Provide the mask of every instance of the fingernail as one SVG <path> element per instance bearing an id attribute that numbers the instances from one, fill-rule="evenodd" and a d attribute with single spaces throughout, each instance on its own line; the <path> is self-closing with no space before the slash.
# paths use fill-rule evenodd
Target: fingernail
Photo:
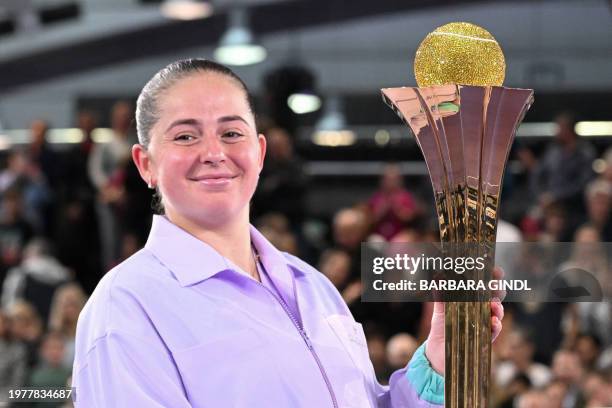
<path id="1" fill-rule="evenodd" d="M 501 301 L 499 297 L 494 297 L 490 300 L 493 302 L 500 302 L 501 304 Z"/>

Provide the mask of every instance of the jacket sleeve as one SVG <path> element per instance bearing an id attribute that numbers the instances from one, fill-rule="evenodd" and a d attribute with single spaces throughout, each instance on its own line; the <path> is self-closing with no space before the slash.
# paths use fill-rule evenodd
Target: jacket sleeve
<path id="1" fill-rule="evenodd" d="M 444 404 L 444 378 L 433 370 L 425 355 L 425 342 L 416 351 L 406 368 L 395 371 L 391 376 L 388 387 L 380 386 L 380 392 L 378 396 L 378 402 L 379 408 L 427 408 L 442 407 Z"/>
<path id="2" fill-rule="evenodd" d="M 97 340 L 83 361 L 75 369 L 73 374 L 74 402 L 76 408 L 118 407 L 185 408 L 191 406 L 187 399 L 176 367 L 167 349 L 161 344 L 156 344 L 152 339 L 146 340 L 138 338 L 131 334 L 114 330 Z"/>

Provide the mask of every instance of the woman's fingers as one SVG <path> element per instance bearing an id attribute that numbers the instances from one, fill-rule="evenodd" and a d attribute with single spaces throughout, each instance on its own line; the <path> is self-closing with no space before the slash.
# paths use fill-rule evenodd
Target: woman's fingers
<path id="1" fill-rule="evenodd" d="M 491 302 L 491 312 L 492 316 L 496 316 L 500 321 L 503 319 L 504 313 L 504 308 L 500 300 L 498 299 L 493 299 Z"/>
<path id="2" fill-rule="evenodd" d="M 497 266 L 493 269 L 492 275 L 492 279 L 495 280 L 502 280 L 505 275 L 504 271 L 501 267 Z M 506 294 L 506 290 L 501 289 L 503 290 L 497 290 L 492 292 L 492 296 L 497 299 L 502 300 L 505 298 Z"/>
<path id="3" fill-rule="evenodd" d="M 492 341 L 496 340 L 502 329 L 502 320 L 504 316 L 504 308 L 499 298 L 493 298 L 490 303 L 491 311 L 491 323 Z M 439 338 L 443 343 L 444 333 L 443 327 L 444 317 L 444 311 L 445 309 L 444 302 L 434 302 L 434 307 L 432 319 L 432 332 L 430 332 L 430 338 Z M 502 272 L 501 271 L 503 277 L 503 270 Z"/>
<path id="4" fill-rule="evenodd" d="M 500 333 L 502 329 L 502 322 L 496 317 L 498 316 L 493 316 L 491 319 L 492 339 L 492 343 L 497 338 Z"/>
<path id="5" fill-rule="evenodd" d="M 496 280 L 503 279 L 505 272 L 500 266 L 495 266 L 492 273 L 493 277 L 493 279 L 498 279 Z"/>
<path id="6" fill-rule="evenodd" d="M 490 302 L 491 308 L 491 316 L 496 317 L 500 321 L 504 318 L 504 308 L 500 300 L 495 298 Z M 443 317 L 445 310 L 444 302 L 435 302 L 434 305 L 433 315 L 437 317 Z"/>
<path id="7" fill-rule="evenodd" d="M 444 316 L 445 312 L 445 303 L 443 302 L 434 302 L 433 316 L 434 315 L 439 315 Z"/>
<path id="8" fill-rule="evenodd" d="M 492 337 L 492 341 L 494 341 L 500 333 L 502 329 L 502 321 L 504 314 L 504 308 L 499 299 L 495 299 L 490 303 L 491 307 L 491 323 Z"/>

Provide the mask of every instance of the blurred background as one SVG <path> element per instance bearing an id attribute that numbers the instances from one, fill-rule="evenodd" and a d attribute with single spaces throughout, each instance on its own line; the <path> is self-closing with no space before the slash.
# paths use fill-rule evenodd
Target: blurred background
<path id="1" fill-rule="evenodd" d="M 380 381 L 384 384 L 392 371 L 406 364 L 415 348 L 428 335 L 431 303 L 360 303 L 359 250 L 361 241 L 419 242 L 439 239 L 427 170 L 411 133 L 382 101 L 379 90 L 384 87 L 415 86 L 412 61 L 420 41 L 433 29 L 450 21 L 468 21 L 489 29 L 503 48 L 507 65 L 505 86 L 535 89 L 535 102 L 518 131 L 505 176 L 498 239 L 505 242 L 612 242 L 612 2 L 608 0 L 506 1 L 446 0 L 431 1 L 247 0 L 0 0 L 0 396 L 16 386 L 58 386 L 69 383 L 74 347 L 74 335 L 79 312 L 104 273 L 143 246 L 151 222 L 152 196 L 130 160 L 130 146 L 136 141 L 133 104 L 144 83 L 163 66 L 180 58 L 203 57 L 225 63 L 244 79 L 254 96 L 259 129 L 269 139 L 267 160 L 252 206 L 252 221 L 278 248 L 298 255 L 321 270 L 338 287 L 357 320 L 364 324 L 371 357 Z M 507 304 L 503 333 L 495 343 L 493 360 L 493 407 L 612 407 L 612 306 L 606 302 L 571 304 L 551 303 Z M 568 262 L 585 262 L 568 254 Z M 589 259 L 594 265 L 610 259 Z"/>

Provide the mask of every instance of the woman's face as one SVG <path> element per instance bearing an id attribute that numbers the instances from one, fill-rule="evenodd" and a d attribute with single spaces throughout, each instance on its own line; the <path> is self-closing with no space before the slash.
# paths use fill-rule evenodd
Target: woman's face
<path id="1" fill-rule="evenodd" d="M 79 293 L 74 290 L 70 290 L 65 293 L 64 297 L 61 302 L 61 308 L 62 314 L 64 319 L 72 322 L 76 322 L 78 318 L 80 312 L 82 308 L 82 304 Z"/>
<path id="2" fill-rule="evenodd" d="M 133 155 L 143 178 L 159 188 L 167 216 L 174 222 L 180 224 L 186 223 L 207 227 L 221 225 L 242 215 L 248 220 L 248 204 L 255 190 L 265 154 L 265 137 L 257 134 L 253 117 L 244 92 L 238 83 L 231 78 L 214 72 L 193 74 L 180 80 L 162 94 L 158 101 L 159 119 L 151 131 L 151 142 L 146 154 L 138 145 L 134 147 Z"/>

